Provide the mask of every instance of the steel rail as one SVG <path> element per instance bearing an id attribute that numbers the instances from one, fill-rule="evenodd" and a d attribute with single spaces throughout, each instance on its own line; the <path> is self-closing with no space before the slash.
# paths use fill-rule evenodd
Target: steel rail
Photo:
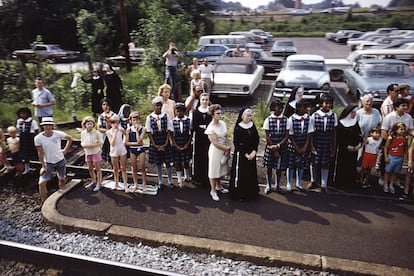
<path id="1" fill-rule="evenodd" d="M 0 258 L 3 259 L 11 260 L 25 263 L 36 264 L 42 267 L 52 268 L 60 270 L 65 273 L 71 273 L 91 275 L 157 275 L 180 276 L 185 274 L 165 271 L 128 264 L 112 261 L 76 254 L 64 252 L 28 245 L 2 240 L 0 240 Z"/>

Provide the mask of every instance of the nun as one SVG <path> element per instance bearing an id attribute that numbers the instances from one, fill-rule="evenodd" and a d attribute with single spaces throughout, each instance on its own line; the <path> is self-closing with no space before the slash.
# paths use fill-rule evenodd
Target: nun
<path id="1" fill-rule="evenodd" d="M 334 182 L 336 187 L 350 187 L 355 186 L 357 178 L 357 159 L 358 151 L 362 145 L 363 135 L 356 118 L 356 113 L 358 109 L 358 105 L 352 104 L 346 107 L 339 116 L 339 121 L 337 129 L 337 151 L 335 175 Z"/>
<path id="2" fill-rule="evenodd" d="M 254 198 L 258 195 L 259 190 L 257 174 L 256 158 L 259 142 L 259 137 L 258 132 L 252 120 L 252 111 L 248 107 L 240 111 L 234 130 L 234 153 L 232 163 L 231 176 L 229 190 L 231 198 L 241 201 Z"/>

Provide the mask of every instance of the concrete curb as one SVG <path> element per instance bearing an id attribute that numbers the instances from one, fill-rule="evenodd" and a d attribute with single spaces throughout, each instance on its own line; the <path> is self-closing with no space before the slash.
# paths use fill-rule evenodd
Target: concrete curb
<path id="1" fill-rule="evenodd" d="M 69 217 L 61 215 L 56 208 L 58 202 L 63 195 L 81 183 L 81 180 L 72 180 L 62 189 L 51 195 L 44 203 L 42 207 L 42 215 L 47 222 L 62 231 L 79 231 L 90 234 L 101 235 L 107 235 L 115 240 L 123 241 L 142 242 L 153 245 L 171 245 L 183 249 L 192 251 L 216 254 L 235 259 L 249 261 L 260 264 L 269 265 L 285 265 L 298 267 L 340 273 L 338 274 L 375 275 L 414 275 L 414 271 L 406 268 L 339 258 L 281 250 L 211 239 L 174 234 L 134 228 L 107 223 Z"/>

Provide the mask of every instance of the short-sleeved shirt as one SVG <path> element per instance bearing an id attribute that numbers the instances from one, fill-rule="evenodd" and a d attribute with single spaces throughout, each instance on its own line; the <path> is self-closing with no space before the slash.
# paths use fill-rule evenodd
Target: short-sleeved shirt
<path id="1" fill-rule="evenodd" d="M 365 146 L 365 152 L 372 154 L 378 154 L 379 148 L 382 142 L 382 140 L 381 138 L 377 140 L 373 139 L 372 137 L 368 137 L 367 139 L 368 143 Z"/>
<path id="2" fill-rule="evenodd" d="M 151 114 L 147 116 L 146 121 L 146 125 L 147 133 L 154 133 L 153 129 L 151 125 L 151 117 L 158 121 L 159 121 L 165 116 L 167 116 L 167 130 L 173 132 L 174 130 L 171 119 L 170 118 L 166 113 L 160 112 L 162 113 L 158 115 L 153 112 Z"/>
<path id="3" fill-rule="evenodd" d="M 382 124 L 381 129 L 386 131 L 389 132 L 395 124 L 399 123 L 401 122 L 405 124 L 407 131 L 412 130 L 413 128 L 413 121 L 412 117 L 408 113 L 404 113 L 402 116 L 398 115 L 396 111 L 393 111 L 387 115 L 383 120 Z"/>
<path id="4" fill-rule="evenodd" d="M 88 145 L 100 143 L 103 144 L 103 139 L 101 133 L 95 129 L 90 130 L 92 131 L 87 131 L 85 128 L 81 133 L 81 143 L 84 144 Z M 100 152 L 101 148 L 100 146 L 96 146 L 94 147 L 90 147 L 84 148 L 85 154 L 88 155 L 92 155 Z"/>
<path id="5" fill-rule="evenodd" d="M 167 66 L 172 66 L 176 67 L 178 63 L 178 55 L 176 54 L 169 53 L 166 55 L 166 59 L 165 64 Z"/>
<path id="6" fill-rule="evenodd" d="M 54 102 L 55 100 L 52 94 L 48 89 L 44 88 L 40 90 L 36 88 L 32 90 L 32 99 L 34 103 L 39 104 L 46 104 L 44 103 Z M 41 117 L 51 117 L 53 114 L 53 109 L 51 105 L 50 106 L 40 107 L 36 107 L 34 108 L 35 114 L 36 116 Z"/>
<path id="7" fill-rule="evenodd" d="M 384 117 L 390 113 L 394 110 L 393 102 L 389 96 L 383 101 L 383 102 L 380 108 L 381 110 L 381 115 Z"/>
<path id="8" fill-rule="evenodd" d="M 201 73 L 201 78 L 204 79 L 212 79 L 213 72 L 214 70 L 212 65 L 211 64 L 205 65 L 203 64 L 199 66 L 199 70 Z"/>
<path id="9" fill-rule="evenodd" d="M 35 146 L 38 147 L 42 147 L 44 155 L 44 160 L 46 163 L 50 163 L 54 164 L 64 159 L 64 155 L 62 150 L 61 147 L 61 140 L 68 136 L 65 132 L 56 130 L 53 130 L 53 132 L 52 136 L 48 137 L 44 135 L 44 131 L 35 136 Z"/>

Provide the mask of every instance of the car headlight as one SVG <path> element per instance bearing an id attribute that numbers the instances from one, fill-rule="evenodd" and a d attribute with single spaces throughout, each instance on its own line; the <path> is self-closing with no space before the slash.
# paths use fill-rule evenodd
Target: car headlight
<path id="1" fill-rule="evenodd" d="M 248 92 L 249 90 L 249 86 L 244 86 L 243 89 L 244 92 Z"/>
<path id="2" fill-rule="evenodd" d="M 284 83 L 281 81 L 277 81 L 276 83 L 276 87 L 284 87 Z"/>

